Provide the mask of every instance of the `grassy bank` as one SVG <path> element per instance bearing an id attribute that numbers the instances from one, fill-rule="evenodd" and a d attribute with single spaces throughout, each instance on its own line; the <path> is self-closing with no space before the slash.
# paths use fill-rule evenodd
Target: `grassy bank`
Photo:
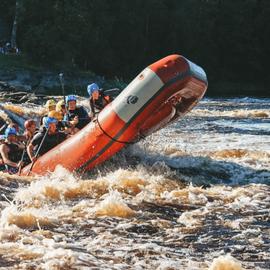
<path id="1" fill-rule="evenodd" d="M 0 54 L 0 69 L 9 71 L 20 70 L 40 71 L 42 71 L 42 68 L 35 65 L 28 60 L 27 59 L 23 54 L 16 55 L 10 54 L 8 55 Z"/>

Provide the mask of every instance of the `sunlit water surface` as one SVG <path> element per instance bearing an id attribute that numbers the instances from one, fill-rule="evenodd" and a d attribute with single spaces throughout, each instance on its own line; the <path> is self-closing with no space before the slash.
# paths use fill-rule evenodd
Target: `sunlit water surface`
<path id="1" fill-rule="evenodd" d="M 186 269 L 236 270 L 241 269 L 270 269 L 270 121 L 270 99 L 241 98 L 243 99 L 206 99 L 182 120 L 152 135 L 143 141 L 127 148 L 105 163 L 88 174 L 83 176 L 74 175 L 60 167 L 53 173 L 45 177 L 32 178 L 11 176 L 0 174 L 1 201 L 0 236 L 0 269 L 157 269 L 161 270 Z M 29 105 L 12 109 L 32 116 L 40 113 L 40 109 Z"/>

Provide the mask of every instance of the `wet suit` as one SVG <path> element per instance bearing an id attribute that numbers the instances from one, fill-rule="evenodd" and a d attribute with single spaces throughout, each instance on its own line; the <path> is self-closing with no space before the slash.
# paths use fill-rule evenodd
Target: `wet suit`
<path id="1" fill-rule="evenodd" d="M 77 106 L 75 110 L 68 110 L 68 111 L 64 118 L 64 121 L 71 121 L 76 117 L 74 116 L 78 116 L 79 121 L 76 125 L 75 127 L 79 129 L 81 129 L 87 125 L 90 121 L 90 117 L 89 117 L 87 112 L 84 107 L 80 106 Z"/>
<path id="2" fill-rule="evenodd" d="M 61 132 L 57 132 L 53 134 L 50 134 L 48 133 L 45 138 L 39 152 L 39 155 L 43 155 L 44 154 L 62 142 L 66 139 L 67 135 Z M 46 130 L 47 129 L 45 129 L 40 132 L 39 132 L 35 135 L 30 143 L 35 147 L 33 149 L 35 153 L 36 153 L 44 136 L 45 136 Z"/>

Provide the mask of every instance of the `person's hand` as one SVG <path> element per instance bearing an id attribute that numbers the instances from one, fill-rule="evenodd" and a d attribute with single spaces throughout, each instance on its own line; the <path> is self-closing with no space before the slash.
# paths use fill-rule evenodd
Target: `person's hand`
<path id="1" fill-rule="evenodd" d="M 65 128 L 63 132 L 66 134 L 70 134 L 71 132 L 71 128 Z"/>
<path id="2" fill-rule="evenodd" d="M 25 148 L 25 144 L 21 142 L 19 142 L 18 144 L 17 142 L 17 147 L 18 145 L 19 149 L 23 150 Z"/>
<path id="3" fill-rule="evenodd" d="M 95 118 L 94 117 L 94 116 L 93 112 L 89 112 L 88 115 L 90 118 L 91 119 Z"/>
<path id="4" fill-rule="evenodd" d="M 72 128 L 76 126 L 78 124 L 79 120 L 78 116 L 75 116 L 73 120 L 71 121 L 70 122 Z"/>
<path id="5" fill-rule="evenodd" d="M 79 120 L 78 116 L 75 116 L 73 120 L 76 126 L 77 123 L 78 125 Z"/>
<path id="6" fill-rule="evenodd" d="M 37 160 L 37 157 L 33 156 L 35 157 L 31 157 L 31 161 L 34 162 Z"/>
<path id="7" fill-rule="evenodd" d="M 18 168 L 22 167 L 24 164 L 23 160 L 22 162 L 21 160 L 17 165 Z"/>

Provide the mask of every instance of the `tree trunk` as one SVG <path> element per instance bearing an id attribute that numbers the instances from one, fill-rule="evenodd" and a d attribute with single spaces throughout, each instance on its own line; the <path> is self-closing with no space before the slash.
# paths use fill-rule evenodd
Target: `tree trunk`
<path id="1" fill-rule="evenodd" d="M 16 40 L 17 38 L 17 25 L 19 10 L 20 0 L 16 0 L 15 13 L 13 24 L 11 35 L 11 48 L 17 48 Z"/>

